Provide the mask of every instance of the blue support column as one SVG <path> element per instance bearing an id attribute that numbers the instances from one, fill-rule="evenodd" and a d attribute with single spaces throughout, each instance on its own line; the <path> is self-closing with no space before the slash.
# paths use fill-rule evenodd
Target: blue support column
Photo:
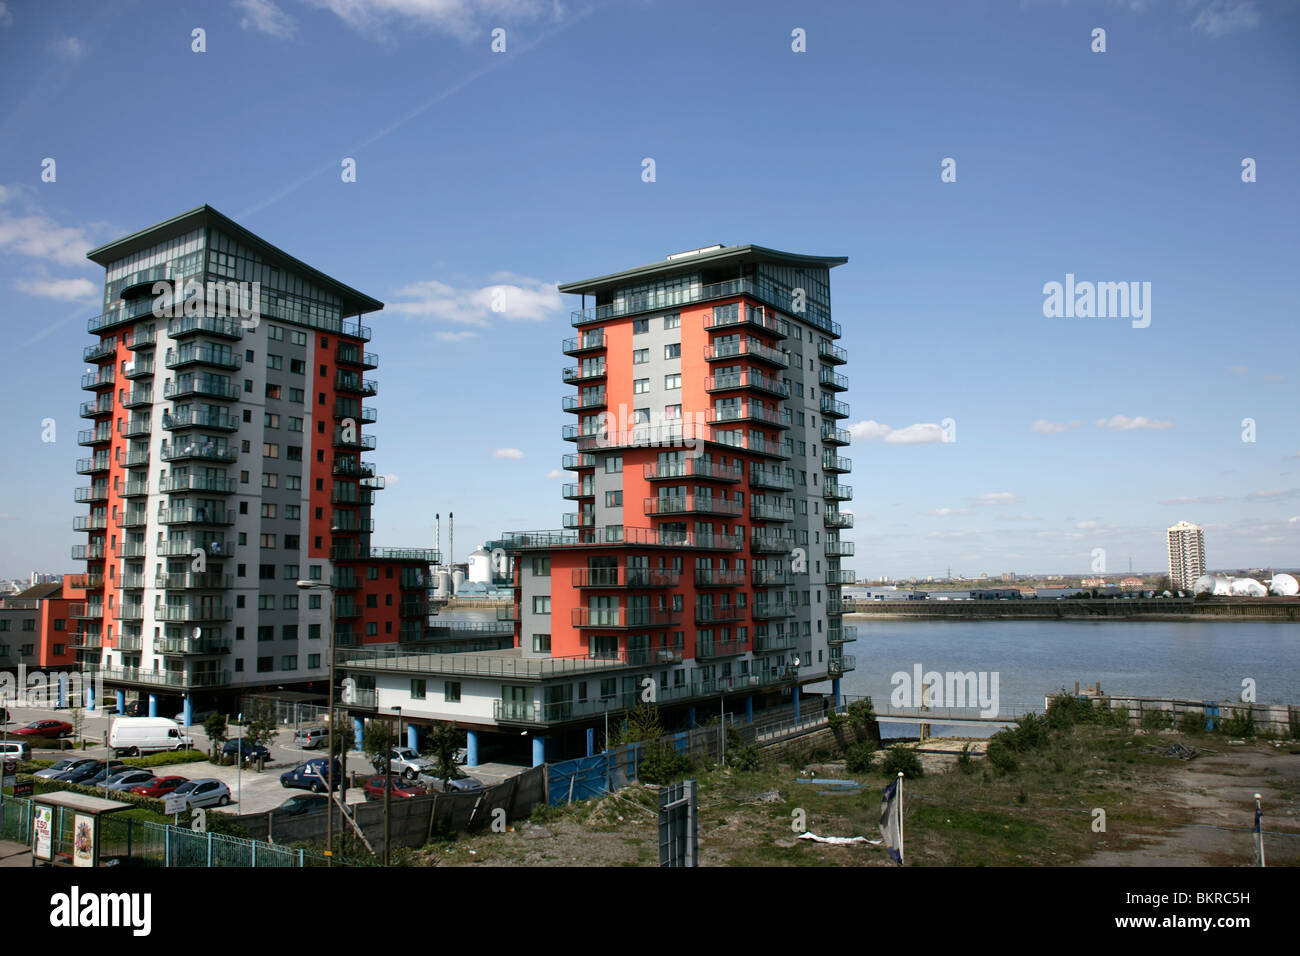
<path id="1" fill-rule="evenodd" d="M 148 696 L 148 716 L 153 717 L 157 717 L 157 699 L 155 694 L 150 693 Z"/>
<path id="2" fill-rule="evenodd" d="M 751 694 L 745 698 L 745 713 L 747 722 L 753 722 L 753 698 Z"/>
<path id="3" fill-rule="evenodd" d="M 57 707 L 61 709 L 67 706 L 67 676 L 61 674 L 58 679 L 57 689 Z"/>
<path id="4" fill-rule="evenodd" d="M 471 766 L 475 766 L 479 764 L 478 741 L 478 732 L 473 730 L 468 730 L 466 735 L 467 741 L 466 745 L 467 755 L 466 763 Z"/>
<path id="5" fill-rule="evenodd" d="M 841 696 L 841 678 L 833 678 L 832 683 L 833 709 L 838 712 L 840 706 Z"/>
<path id="6" fill-rule="evenodd" d="M 182 709 L 183 717 L 183 724 L 187 726 L 191 725 L 193 716 L 192 699 L 188 694 L 183 697 L 183 705 Z"/>
<path id="7" fill-rule="evenodd" d="M 793 699 L 796 721 L 800 719 L 800 688 L 796 685 L 793 689 Z"/>
<path id="8" fill-rule="evenodd" d="M 545 763 L 545 748 L 546 738 L 540 735 L 532 737 L 532 766 L 538 766 Z"/>
<path id="9" fill-rule="evenodd" d="M 696 725 L 696 714 L 695 707 L 691 706 L 688 710 L 687 721 L 688 729 L 694 728 Z"/>
<path id="10" fill-rule="evenodd" d="M 586 731 L 586 756 L 592 756 L 595 752 L 595 728 L 588 728 Z"/>
<path id="11" fill-rule="evenodd" d="M 419 750 L 419 736 L 417 727 L 413 724 L 407 725 L 407 746 L 418 753 Z"/>
<path id="12" fill-rule="evenodd" d="M 354 737 L 352 749 L 360 750 L 364 737 L 364 721 L 360 718 L 353 718 Z"/>
<path id="13" fill-rule="evenodd" d="M 123 689 L 118 689 L 115 694 L 116 698 L 117 712 L 120 715 L 124 713 L 125 707 L 125 693 Z"/>

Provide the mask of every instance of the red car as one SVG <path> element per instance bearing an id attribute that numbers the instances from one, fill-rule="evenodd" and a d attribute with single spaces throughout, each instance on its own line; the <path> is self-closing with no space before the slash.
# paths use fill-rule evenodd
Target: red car
<path id="1" fill-rule="evenodd" d="M 424 795 L 428 792 L 422 785 L 401 780 L 398 776 L 394 775 L 391 779 L 391 793 L 394 798 L 406 798 Z M 384 789 L 385 778 L 382 774 L 368 779 L 364 787 L 364 791 L 367 800 L 382 800 L 384 796 Z"/>
<path id="2" fill-rule="evenodd" d="M 146 785 L 142 785 L 131 788 L 131 792 L 137 794 L 155 798 L 162 798 L 168 795 L 182 784 L 188 782 L 188 778 L 181 776 L 167 776 L 153 781 Z"/>
<path id="3" fill-rule="evenodd" d="M 71 734 L 74 729 L 71 724 L 57 720 L 48 719 L 33 721 L 8 733 L 14 735 L 50 738 L 58 738 Z"/>

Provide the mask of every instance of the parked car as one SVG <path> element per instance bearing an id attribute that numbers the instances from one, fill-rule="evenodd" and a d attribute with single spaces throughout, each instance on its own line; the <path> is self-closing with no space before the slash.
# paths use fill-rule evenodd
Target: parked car
<path id="1" fill-rule="evenodd" d="M 31 748 L 30 744 L 19 741 L 0 741 L 0 759 L 7 760 L 31 760 Z"/>
<path id="2" fill-rule="evenodd" d="M 102 788 L 117 775 L 127 770 L 136 769 L 127 766 L 120 761 L 112 760 L 101 766 L 95 773 L 76 781 L 82 786 Z"/>
<path id="3" fill-rule="evenodd" d="M 187 726 L 200 725 L 210 716 L 217 713 L 216 709 L 210 709 L 203 711 L 198 711 L 192 712 L 190 721 L 188 725 L 185 722 L 185 716 L 183 711 L 177 714 L 172 718 L 178 725 Z"/>
<path id="4" fill-rule="evenodd" d="M 34 776 L 41 778 L 58 778 L 63 774 L 71 771 L 84 764 L 96 764 L 100 762 L 94 758 L 66 758 L 58 761 L 48 768 L 35 773 Z"/>
<path id="5" fill-rule="evenodd" d="M 465 765 L 468 760 L 468 752 L 467 748 L 459 748 L 455 753 L 453 758 L 455 765 Z"/>
<path id="6" fill-rule="evenodd" d="M 272 812 L 277 817 L 296 816 L 325 810 L 329 801 L 329 797 L 323 794 L 304 794 L 294 796 L 289 798 Z"/>
<path id="7" fill-rule="evenodd" d="M 280 780 L 282 787 L 289 788 L 307 789 L 315 793 L 325 793 L 329 776 L 329 761 L 325 758 L 316 758 L 282 774 Z M 342 768 L 338 760 L 333 759 L 334 789 L 338 789 L 343 778 Z"/>
<path id="8" fill-rule="evenodd" d="M 69 735 L 75 730 L 72 725 L 63 721 L 47 719 L 30 722 L 9 732 L 10 736 L 29 736 L 53 739 Z"/>
<path id="9" fill-rule="evenodd" d="M 391 785 L 391 793 L 394 798 L 407 798 L 427 794 L 427 790 L 423 785 L 403 780 L 394 775 L 389 778 Z M 377 775 L 369 778 L 364 785 L 365 799 L 369 801 L 384 799 L 385 781 L 385 775 Z"/>
<path id="10" fill-rule="evenodd" d="M 189 782 L 189 778 L 181 776 L 168 776 L 155 779 L 149 783 L 133 787 L 130 792 L 141 795 L 160 799 L 170 794 L 183 784 Z"/>
<path id="11" fill-rule="evenodd" d="M 127 703 L 122 713 L 125 716 L 135 717 L 148 716 L 148 705 L 146 701 L 140 700 L 136 700 Z"/>
<path id="12" fill-rule="evenodd" d="M 431 792 L 446 792 L 450 793 L 474 791 L 484 788 L 484 784 L 476 778 L 466 776 L 447 781 L 445 789 L 441 778 L 425 774 L 418 777 L 418 782 Z"/>
<path id="13" fill-rule="evenodd" d="M 293 740 L 293 745 L 305 749 L 315 749 L 327 746 L 329 735 L 329 728 L 315 727 L 299 729 L 295 734 Z"/>
<path id="14" fill-rule="evenodd" d="M 182 734 L 177 723 L 165 718 L 133 717 L 120 717 L 113 720 L 109 732 L 109 746 L 119 755 L 139 756 L 145 753 L 164 751 L 178 751 L 191 748 L 194 740 Z"/>
<path id="15" fill-rule="evenodd" d="M 413 780 L 422 773 L 433 771 L 435 767 L 433 760 L 420 756 L 416 750 L 408 747 L 393 747 L 391 751 L 391 766 L 393 774 L 399 774 L 408 780 Z"/>
<path id="16" fill-rule="evenodd" d="M 131 791 L 134 787 L 147 785 L 156 779 L 152 772 L 135 768 L 130 769 L 110 777 L 105 785 L 104 789 L 108 791 Z"/>
<path id="17" fill-rule="evenodd" d="M 107 769 L 113 770 L 126 767 L 121 761 L 116 760 L 110 761 L 108 768 L 102 760 L 95 759 L 80 764 L 51 779 L 82 785 L 91 785 L 91 781 L 102 774 Z"/>
<path id="18" fill-rule="evenodd" d="M 174 797 L 181 796 L 185 797 L 185 808 L 190 809 L 215 805 L 226 806 L 231 802 L 231 792 L 226 784 L 210 777 L 188 781 L 175 788 L 170 795 Z"/>
<path id="19" fill-rule="evenodd" d="M 245 738 L 238 738 L 226 741 L 222 748 L 223 755 L 230 756 L 237 754 L 243 758 L 255 760 L 260 759 L 267 761 L 271 760 L 270 750 L 261 744 L 253 745 Z"/>

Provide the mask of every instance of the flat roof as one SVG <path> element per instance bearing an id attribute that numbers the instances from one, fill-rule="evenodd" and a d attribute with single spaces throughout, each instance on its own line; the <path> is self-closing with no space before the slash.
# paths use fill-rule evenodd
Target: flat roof
<path id="1" fill-rule="evenodd" d="M 748 244 L 735 246 L 711 247 L 692 253 L 675 253 L 671 258 L 622 271 L 597 277 L 558 285 L 560 292 L 580 294 L 595 294 L 601 290 L 625 285 L 631 280 L 651 277 L 660 274 L 695 271 L 700 266 L 714 267 L 733 263 L 738 266 L 758 262 L 767 262 L 798 266 L 802 265 L 830 268 L 847 263 L 847 257 L 835 257 L 794 254 L 756 245 Z"/>
<path id="2" fill-rule="evenodd" d="M 618 660 L 593 659 L 585 657 L 561 658 L 542 657 L 528 658 L 523 656 L 521 647 L 503 649 L 450 653 L 382 653 L 338 660 L 338 666 L 350 670 L 370 670 L 410 672 L 464 676 L 505 677 L 527 680 L 539 680 L 566 675 L 626 669 L 634 665 Z"/>
<path id="3" fill-rule="evenodd" d="M 166 220 L 94 249 L 87 253 L 87 258 L 105 267 L 113 262 L 172 237 L 181 235 L 201 227 L 215 227 L 256 250 L 266 259 L 309 279 L 341 298 L 341 316 L 357 315 L 383 309 L 383 303 L 325 274 L 278 248 L 210 206 L 205 204 Z"/>
<path id="4" fill-rule="evenodd" d="M 33 802 L 62 807 L 91 814 L 96 816 L 134 808 L 134 804 L 73 792 L 61 791 L 32 795 Z"/>

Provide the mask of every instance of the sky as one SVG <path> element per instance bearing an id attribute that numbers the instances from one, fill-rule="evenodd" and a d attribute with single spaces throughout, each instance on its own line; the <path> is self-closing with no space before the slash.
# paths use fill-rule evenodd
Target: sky
<path id="1" fill-rule="evenodd" d="M 84 259 L 88 250 L 206 202 L 296 257 L 387 304 L 366 318 L 379 357 L 375 464 L 389 479 L 376 507 L 375 545 L 432 547 L 434 514 L 455 512 L 457 557 L 504 530 L 560 528 L 565 455 L 561 344 L 579 300 L 555 287 L 711 244 L 751 244 L 850 260 L 831 272 L 833 318 L 843 325 L 850 416 L 855 558 L 859 578 L 1019 572 L 1080 574 L 1094 571 L 1165 570 L 1165 527 L 1183 519 L 1203 525 L 1212 569 L 1300 566 L 1300 446 L 1297 333 L 1300 3 L 1238 0 L 798 3 L 649 0 L 265 0 L 85 3 L 3 0 L 0 13 L 0 314 L 11 363 L 3 382 L 0 577 L 73 570 L 75 468 L 85 321 L 100 311 L 103 270 Z M 1048 283 L 1138 283 L 1144 316 L 1053 314 Z M 492 310 L 492 291 L 504 287 L 506 311 Z"/>

